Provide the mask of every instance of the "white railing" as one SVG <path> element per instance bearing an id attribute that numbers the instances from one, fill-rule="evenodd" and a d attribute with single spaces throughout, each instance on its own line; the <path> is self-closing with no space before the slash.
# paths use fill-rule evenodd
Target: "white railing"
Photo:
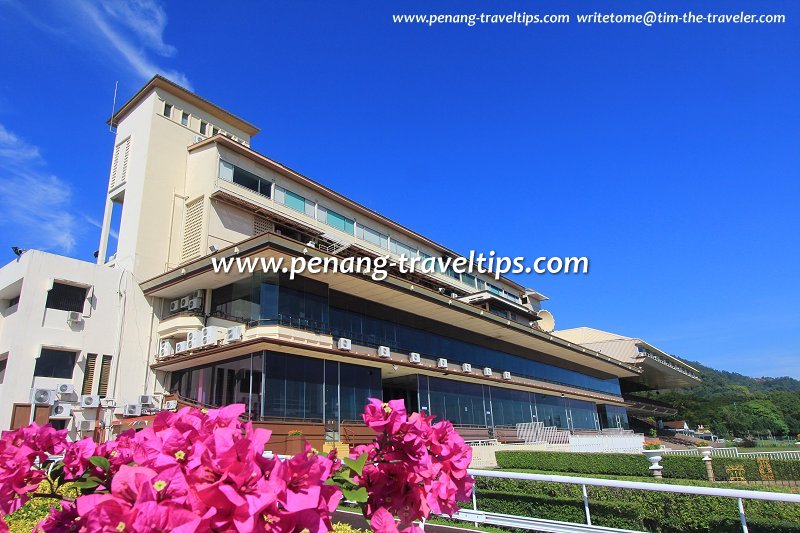
<path id="1" fill-rule="evenodd" d="M 735 447 L 727 448 L 712 448 L 712 457 L 749 458 L 767 457 L 771 459 L 790 460 L 800 460 L 800 450 L 792 450 L 769 452 L 741 452 Z M 687 449 L 685 450 L 663 450 L 663 455 L 683 455 L 700 456 L 701 452 L 697 449 Z"/>
<path id="2" fill-rule="evenodd" d="M 587 490 L 587 486 L 596 486 L 703 496 L 725 497 L 737 500 L 741 526 L 744 533 L 748 531 L 743 500 L 762 500 L 800 504 L 800 495 L 786 493 L 668 484 L 566 476 L 469 469 L 469 474 L 476 478 L 485 477 L 579 485 L 581 486 L 586 520 L 585 524 L 554 521 L 531 517 L 526 517 L 489 512 L 479 510 L 479 492 L 474 489 L 472 499 L 474 509 L 461 509 L 452 518 L 472 522 L 476 525 L 485 524 L 556 533 L 586 531 L 624 532 L 629 530 L 592 526 L 591 513 Z"/>
<path id="3" fill-rule="evenodd" d="M 570 452 L 623 453 L 639 453 L 643 450 L 644 438 L 643 434 L 625 433 L 617 434 L 590 434 L 570 435 L 569 440 Z"/>

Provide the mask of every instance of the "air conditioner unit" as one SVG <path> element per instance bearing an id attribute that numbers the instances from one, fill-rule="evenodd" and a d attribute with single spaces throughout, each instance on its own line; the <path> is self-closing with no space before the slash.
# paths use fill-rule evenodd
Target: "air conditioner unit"
<path id="1" fill-rule="evenodd" d="M 203 299 L 205 296 L 205 290 L 200 289 L 192 292 L 191 297 L 194 298 L 198 298 Z"/>
<path id="2" fill-rule="evenodd" d="M 227 332 L 227 328 L 215 326 L 207 326 L 202 329 L 202 339 L 201 341 L 203 346 L 207 346 L 216 344 L 221 341 L 226 337 Z"/>
<path id="3" fill-rule="evenodd" d="M 447 359 L 443 358 L 439 358 L 437 362 L 437 367 L 440 368 L 448 368 L 448 363 Z"/>
<path id="4" fill-rule="evenodd" d="M 340 338 L 338 339 L 338 343 L 337 345 L 340 350 L 350 351 L 352 348 L 352 343 L 351 339 L 347 338 Z"/>
<path id="5" fill-rule="evenodd" d="M 115 408 L 117 405 L 116 400 L 112 398 L 105 398 L 100 400 L 100 403 L 102 407 L 109 408 Z"/>
<path id="6" fill-rule="evenodd" d="M 180 309 L 180 300 L 174 300 L 170 302 L 169 311 L 175 313 L 173 312 L 178 312 Z"/>
<path id="7" fill-rule="evenodd" d="M 68 315 L 67 322 L 70 323 L 79 323 L 83 321 L 83 316 L 81 312 L 75 311 L 70 311 Z"/>
<path id="8" fill-rule="evenodd" d="M 189 345 L 188 341 L 182 341 L 175 344 L 175 353 L 180 353 L 189 350 Z"/>
<path id="9" fill-rule="evenodd" d="M 471 373 L 472 371 L 472 367 L 470 363 L 463 363 L 462 366 L 462 371 L 466 373 Z"/>
<path id="10" fill-rule="evenodd" d="M 55 391 L 50 389 L 41 389 L 37 388 L 32 390 L 31 395 L 32 399 L 32 403 L 39 405 L 52 405 L 55 401 Z"/>
<path id="11" fill-rule="evenodd" d="M 82 395 L 80 401 L 80 406 L 83 408 L 96 408 L 100 406 L 101 401 L 99 395 Z"/>
<path id="12" fill-rule="evenodd" d="M 138 404 L 126 404 L 123 409 L 124 416 L 140 416 L 142 411 L 142 406 Z"/>
<path id="13" fill-rule="evenodd" d="M 201 298 L 191 298 L 188 305 L 187 309 L 190 311 L 197 310 L 201 310 L 203 307 L 203 302 Z"/>
<path id="14" fill-rule="evenodd" d="M 195 331 L 190 331 L 187 335 L 188 349 L 194 349 L 200 347 L 202 344 L 202 336 L 203 338 L 202 330 L 193 330 Z"/>
<path id="15" fill-rule="evenodd" d="M 458 293 L 453 292 L 450 294 L 451 298 L 455 299 L 459 298 L 459 297 Z"/>
<path id="16" fill-rule="evenodd" d="M 57 388 L 57 392 L 61 395 L 71 395 L 75 394 L 75 387 L 71 384 L 60 384 Z"/>
<path id="17" fill-rule="evenodd" d="M 503 379 L 510 380 L 512 377 L 510 372 L 508 371 L 504 371 L 502 374 Z"/>
<path id="18" fill-rule="evenodd" d="M 180 298 L 180 309 L 184 309 L 188 308 L 191 297 L 187 296 Z"/>
<path id="19" fill-rule="evenodd" d="M 159 357 L 162 358 L 169 357 L 175 353 L 175 341 L 172 339 L 164 339 L 160 341 L 159 353 Z"/>
<path id="20" fill-rule="evenodd" d="M 96 424 L 96 420 L 82 420 L 77 423 L 77 429 L 79 432 L 94 431 Z"/>
<path id="21" fill-rule="evenodd" d="M 172 410 L 177 409 L 178 404 L 177 400 L 169 400 L 165 402 L 164 402 L 162 406 L 163 410 Z"/>
<path id="22" fill-rule="evenodd" d="M 483 374 L 484 376 L 491 377 L 493 374 L 492 370 L 490 367 L 487 367 L 483 368 Z"/>
<path id="23" fill-rule="evenodd" d="M 421 361 L 421 356 L 419 353 L 413 352 L 409 354 L 409 362 L 416 364 L 419 364 Z"/>
<path id="24" fill-rule="evenodd" d="M 379 346 L 378 349 L 378 354 L 380 357 L 387 358 L 391 357 L 391 351 L 389 347 L 385 346 Z"/>
<path id="25" fill-rule="evenodd" d="M 228 329 L 226 333 L 226 341 L 230 343 L 231 342 L 241 341 L 244 333 L 244 326 L 235 326 Z"/>
<path id="26" fill-rule="evenodd" d="M 50 414 L 50 418 L 55 419 L 67 419 L 71 418 L 72 414 L 72 405 L 64 403 L 56 403 L 51 407 Z"/>
<path id="27" fill-rule="evenodd" d="M 155 400 L 153 396 L 147 395 L 140 395 L 137 402 L 143 406 L 154 406 L 155 404 Z"/>

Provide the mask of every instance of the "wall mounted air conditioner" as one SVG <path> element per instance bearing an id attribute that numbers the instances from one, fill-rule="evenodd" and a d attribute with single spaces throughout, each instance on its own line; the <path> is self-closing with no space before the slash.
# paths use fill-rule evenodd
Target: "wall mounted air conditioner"
<path id="1" fill-rule="evenodd" d="M 202 344 L 202 336 L 203 338 L 202 330 L 193 330 L 195 331 L 190 331 L 187 335 L 188 349 L 194 349 L 200 347 Z"/>
<path id="2" fill-rule="evenodd" d="M 61 384 L 57 386 L 57 391 L 59 395 L 71 395 L 75 394 L 75 387 L 71 384 Z"/>
<path id="3" fill-rule="evenodd" d="M 182 342 L 177 342 L 175 346 L 175 353 L 180 353 L 189 350 L 189 345 L 188 341 L 180 341 Z"/>
<path id="4" fill-rule="evenodd" d="M 197 297 L 193 298 L 190 298 L 188 303 L 187 310 L 191 311 L 196 310 L 201 310 L 203 306 L 203 302 L 201 298 L 195 298 Z"/>
<path id="5" fill-rule="evenodd" d="M 180 309 L 180 300 L 174 300 L 170 302 L 169 309 L 171 313 L 178 312 Z"/>
<path id="6" fill-rule="evenodd" d="M 100 400 L 100 405 L 105 408 L 115 408 L 117 405 L 116 400 L 112 398 L 105 398 Z"/>
<path id="7" fill-rule="evenodd" d="M 80 401 L 80 406 L 83 408 L 99 408 L 101 401 L 99 395 L 82 395 Z"/>
<path id="8" fill-rule="evenodd" d="M 164 339 L 160 341 L 159 353 L 159 357 L 162 358 L 169 357 L 175 353 L 175 341 L 172 339 Z"/>
<path id="9" fill-rule="evenodd" d="M 421 356 L 419 353 L 413 352 L 409 354 L 409 362 L 416 364 L 419 364 L 421 361 Z"/>
<path id="10" fill-rule="evenodd" d="M 123 409 L 124 416 L 140 416 L 142 411 L 142 406 L 138 404 L 126 404 Z"/>
<path id="11" fill-rule="evenodd" d="M 177 400 L 169 400 L 165 402 L 164 401 L 162 408 L 165 410 L 172 410 L 177 409 L 178 404 Z"/>
<path id="12" fill-rule="evenodd" d="M 75 311 L 70 311 L 68 314 L 67 322 L 71 324 L 83 322 L 83 316 L 81 312 Z"/>
<path id="13" fill-rule="evenodd" d="M 226 333 L 226 341 L 230 343 L 231 342 L 236 342 L 242 340 L 244 332 L 244 326 L 235 326 L 228 329 Z"/>
<path id="14" fill-rule="evenodd" d="M 187 309 L 189 305 L 189 301 L 192 299 L 188 296 L 187 296 L 180 298 L 180 308 L 182 309 Z"/>
<path id="15" fill-rule="evenodd" d="M 55 419 L 67 419 L 71 418 L 72 414 L 72 405 L 64 403 L 55 403 L 51 408 L 50 414 L 50 418 Z"/>
<path id="16" fill-rule="evenodd" d="M 508 371 L 504 371 L 502 374 L 503 379 L 510 380 L 512 377 L 510 372 Z"/>
<path id="17" fill-rule="evenodd" d="M 484 367 L 486 368 L 483 368 L 483 375 L 489 377 L 491 377 L 493 374 L 492 369 L 488 367 Z"/>
<path id="18" fill-rule="evenodd" d="M 345 338 L 340 338 L 338 339 L 338 343 L 337 345 L 340 350 L 350 351 L 352 348 L 352 343 L 351 339 Z"/>
<path id="19" fill-rule="evenodd" d="M 216 344 L 226 338 L 227 328 L 215 326 L 208 326 L 201 329 L 202 337 L 201 341 L 203 346 L 207 346 Z"/>
<path id="20" fill-rule="evenodd" d="M 463 363 L 462 366 L 462 371 L 466 373 L 471 373 L 472 371 L 472 365 L 469 363 Z"/>
<path id="21" fill-rule="evenodd" d="M 387 358 L 391 357 L 391 351 L 389 347 L 385 346 L 379 346 L 378 349 L 378 354 L 380 357 Z"/>
<path id="22" fill-rule="evenodd" d="M 192 292 L 191 297 L 194 298 L 198 298 L 203 299 L 205 296 L 205 290 L 200 289 Z"/>
<path id="23" fill-rule="evenodd" d="M 448 368 L 448 362 L 446 358 L 439 358 L 437 362 L 437 367 L 440 368 L 444 368 L 444 369 Z"/>
<path id="24" fill-rule="evenodd" d="M 44 389 L 34 388 L 31 392 L 32 403 L 38 405 L 52 405 L 55 401 L 55 391 L 50 389 Z"/>
<path id="25" fill-rule="evenodd" d="M 92 420 L 82 420 L 77 423 L 77 430 L 80 432 L 93 431 L 96 425 L 96 421 Z"/>
<path id="26" fill-rule="evenodd" d="M 138 399 L 138 403 L 143 406 L 154 406 L 155 404 L 155 400 L 153 396 L 147 395 L 141 395 Z"/>
<path id="27" fill-rule="evenodd" d="M 453 292 L 450 294 L 451 298 L 455 299 L 459 298 L 459 297 L 458 293 Z"/>

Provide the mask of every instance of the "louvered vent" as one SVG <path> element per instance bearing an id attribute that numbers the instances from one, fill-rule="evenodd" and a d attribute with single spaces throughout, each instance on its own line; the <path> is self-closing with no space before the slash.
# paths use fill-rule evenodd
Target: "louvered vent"
<path id="1" fill-rule="evenodd" d="M 88 354 L 85 366 L 84 376 L 82 388 L 82 395 L 91 395 L 91 391 L 94 378 L 95 368 L 97 356 L 96 354 Z"/>
<path id="2" fill-rule="evenodd" d="M 182 254 L 182 260 L 185 261 L 201 255 L 201 249 L 204 197 L 201 197 L 188 204 L 186 209 L 184 231 Z"/>
<path id="3" fill-rule="evenodd" d="M 129 137 L 116 145 L 114 152 L 109 187 L 109 191 L 125 183 L 127 176 L 129 156 L 130 154 L 130 137 Z"/>
<path id="4" fill-rule="evenodd" d="M 253 234 L 254 236 L 262 234 L 268 232 L 272 232 L 275 228 L 274 223 L 262 217 L 254 216 L 254 221 Z"/>
<path id="5" fill-rule="evenodd" d="M 112 356 L 108 355 L 103 355 L 102 360 L 100 372 L 99 384 L 98 389 L 98 394 L 102 399 L 107 397 L 111 366 Z"/>

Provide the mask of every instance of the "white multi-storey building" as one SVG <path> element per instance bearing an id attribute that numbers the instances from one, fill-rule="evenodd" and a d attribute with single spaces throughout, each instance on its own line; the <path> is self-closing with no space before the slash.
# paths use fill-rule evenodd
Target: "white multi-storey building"
<path id="1" fill-rule="evenodd" d="M 505 278 L 444 272 L 405 274 L 394 269 L 380 282 L 360 274 L 331 273 L 291 279 L 280 273 L 214 273 L 211 259 L 259 257 L 459 257 L 456 253 L 249 148 L 258 128 L 158 75 L 109 119 L 116 133 L 97 265 L 29 251 L 0 271 L 0 302 L 7 302 L 0 327 L 0 357 L 7 361 L 0 397 L 0 425 L 7 428 L 52 412 L 49 403 L 37 407 L 36 390 L 54 390 L 59 384 L 73 385 L 77 395 L 101 395 L 105 401 L 90 410 L 73 403 L 69 417 L 61 417 L 75 433 L 95 429 L 98 434 L 146 420 L 167 399 L 200 405 L 247 404 L 250 418 L 271 428 L 279 436 L 299 428 L 313 442 L 357 439 L 357 416 L 367 397 L 405 398 L 411 408 L 443 417 L 480 435 L 523 422 L 538 422 L 570 431 L 627 425 L 619 380 L 640 376 L 642 368 L 554 336 L 537 324 L 551 319 L 540 307 L 546 297 Z M 39 375 L 39 361 L 55 361 L 54 349 L 71 353 L 59 362 L 58 376 Z M 54 310 L 48 303 L 63 294 L 74 299 Z M 120 234 L 115 249 L 110 249 L 111 232 Z M 13 326 L 15 320 L 25 323 L 25 334 Z M 75 396 L 55 397 L 63 405 Z M 70 319 L 73 307 L 83 320 Z"/>

